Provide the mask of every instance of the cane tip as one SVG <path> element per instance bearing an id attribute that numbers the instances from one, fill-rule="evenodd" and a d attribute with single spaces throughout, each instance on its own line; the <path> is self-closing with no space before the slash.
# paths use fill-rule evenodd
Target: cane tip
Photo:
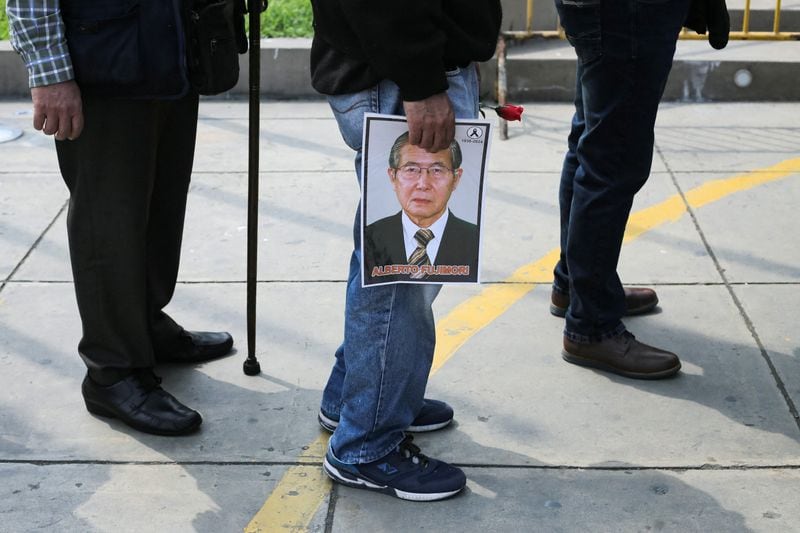
<path id="1" fill-rule="evenodd" d="M 260 363 L 255 359 L 251 359 L 249 358 L 244 361 L 243 368 L 244 374 L 249 376 L 253 376 L 257 375 L 261 372 Z"/>

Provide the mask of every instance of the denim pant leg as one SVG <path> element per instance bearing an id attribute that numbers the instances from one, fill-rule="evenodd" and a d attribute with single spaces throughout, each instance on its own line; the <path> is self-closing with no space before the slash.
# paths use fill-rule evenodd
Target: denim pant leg
<path id="1" fill-rule="evenodd" d="M 658 106 L 671 66 L 678 34 L 688 9 L 688 0 L 555 0 L 566 32 L 578 55 L 578 80 L 580 95 L 575 102 L 582 106 L 584 125 L 574 149 L 577 164 L 572 181 L 572 195 L 566 234 L 566 262 L 570 285 L 570 306 L 566 319 L 565 335 L 578 342 L 596 341 L 625 331 L 621 319 L 625 309 L 623 289 L 616 271 L 623 236 L 634 196 L 649 177 L 653 151 L 653 130 Z"/>
<path id="2" fill-rule="evenodd" d="M 431 306 L 441 286 L 436 284 L 397 284 L 362 288 L 360 261 L 360 208 L 356 214 L 354 229 L 354 251 L 351 255 L 346 297 L 344 342 L 336 351 L 336 360 L 323 394 L 321 406 L 326 412 L 339 415 L 339 425 L 331 438 L 329 445 L 337 458 L 346 463 L 361 463 L 372 462 L 390 453 L 404 437 L 404 432 L 420 410 L 435 348 L 435 324 Z M 356 151 L 355 164 L 359 184 L 361 180 L 363 117 L 365 112 L 374 112 L 403 115 L 402 99 L 396 84 L 385 81 L 360 93 L 328 97 L 344 141 Z M 448 73 L 448 94 L 458 118 L 475 118 L 478 112 L 478 87 L 475 67 L 469 67 Z"/>

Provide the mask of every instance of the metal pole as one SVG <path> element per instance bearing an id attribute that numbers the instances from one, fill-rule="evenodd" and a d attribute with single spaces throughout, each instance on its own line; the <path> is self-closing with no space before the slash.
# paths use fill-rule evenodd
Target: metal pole
<path id="1" fill-rule="evenodd" d="M 746 0 L 745 3 L 743 16 L 743 20 L 742 33 L 746 35 L 749 31 L 749 27 L 751 10 L 751 0 Z"/>
<path id="2" fill-rule="evenodd" d="M 496 51 L 497 59 L 497 97 L 498 105 L 506 105 L 507 89 L 506 54 L 506 42 L 502 31 L 498 39 Z M 508 140 L 508 125 L 506 119 L 498 118 L 500 127 L 499 134 L 501 140 Z"/>
<path id="3" fill-rule="evenodd" d="M 256 310 L 257 276 L 258 214 L 259 188 L 259 140 L 260 118 L 260 17 L 262 10 L 262 0 L 248 0 L 249 20 L 249 124 L 248 169 L 247 264 L 246 290 L 247 294 L 247 333 L 248 355 L 243 365 L 243 370 L 246 375 L 253 376 L 260 373 L 260 365 L 256 357 Z"/>

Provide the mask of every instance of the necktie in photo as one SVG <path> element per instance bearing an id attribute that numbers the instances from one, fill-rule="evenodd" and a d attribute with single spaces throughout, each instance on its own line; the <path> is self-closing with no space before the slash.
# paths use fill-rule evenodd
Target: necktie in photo
<path id="1" fill-rule="evenodd" d="M 418 266 L 427 265 L 431 265 L 431 263 L 427 253 L 426 246 L 434 237 L 433 232 L 429 229 L 420 229 L 415 233 L 414 237 L 418 244 L 418 246 L 414 251 L 409 259 L 409 264 Z M 423 271 L 418 271 L 417 273 L 409 275 L 413 279 L 423 279 L 426 275 Z"/>

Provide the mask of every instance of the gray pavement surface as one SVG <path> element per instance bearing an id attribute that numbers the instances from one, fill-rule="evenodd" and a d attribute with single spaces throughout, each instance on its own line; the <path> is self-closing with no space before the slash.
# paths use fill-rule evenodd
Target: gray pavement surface
<path id="1" fill-rule="evenodd" d="M 28 101 L 0 102 L 0 124 L 25 130 L 22 138 L 0 145 L 0 466 L 0 532 L 242 531 L 270 500 L 283 512 L 251 531 L 559 531 L 800 532 L 800 333 L 800 254 L 797 210 L 800 188 L 800 104 L 664 104 L 658 120 L 653 174 L 632 208 L 642 234 L 624 246 L 619 269 L 625 283 L 655 286 L 662 301 L 655 313 L 625 321 L 643 341 L 675 350 L 685 363 L 676 379 L 653 382 L 634 381 L 570 365 L 560 359 L 562 321 L 548 314 L 549 270 L 533 268 L 523 280 L 511 276 L 520 267 L 537 263 L 558 245 L 558 176 L 571 114 L 569 105 L 528 103 L 523 122 L 510 124 L 508 141 L 494 140 L 486 193 L 482 287 L 445 287 L 435 306 L 441 320 L 492 288 L 519 288 L 523 294 L 495 317 L 489 307 L 472 311 L 482 325 L 430 379 L 428 395 L 448 400 L 457 410 L 453 427 L 415 439 L 427 453 L 465 467 L 469 481 L 465 493 L 445 502 L 418 504 L 316 481 L 320 501 L 303 499 L 309 488 L 283 476 L 300 464 L 317 474 L 322 460 L 312 444 L 323 435 L 314 418 L 340 336 L 352 217 L 358 198 L 350 151 L 342 144 L 327 105 L 319 101 L 262 103 L 258 347 L 263 373 L 257 377 L 244 376 L 247 103 L 239 100 L 202 102 L 195 171 L 190 193 L 179 286 L 168 311 L 188 328 L 230 330 L 237 341 L 238 354 L 193 367 L 163 366 L 164 387 L 205 415 L 201 432 L 181 439 L 143 435 L 85 412 L 79 389 L 85 370 L 76 352 L 80 331 L 69 267 L 65 228 L 67 192 L 59 176 L 52 141 L 32 129 Z M 715 184 L 723 191 L 706 202 L 696 196 Z M 671 199 L 690 210 L 669 211 Z M 764 182 L 748 188 L 743 183 L 759 176 Z"/>

